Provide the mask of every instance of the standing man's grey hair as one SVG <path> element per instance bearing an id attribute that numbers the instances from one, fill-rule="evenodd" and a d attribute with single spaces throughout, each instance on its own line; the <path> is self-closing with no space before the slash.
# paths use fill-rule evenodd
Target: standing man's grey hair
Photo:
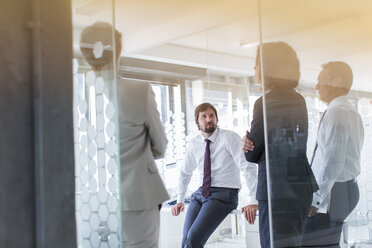
<path id="1" fill-rule="evenodd" d="M 80 49 L 85 60 L 91 65 L 94 70 L 101 70 L 102 67 L 109 64 L 114 64 L 120 55 L 122 48 L 122 36 L 120 32 L 114 28 L 111 24 L 104 22 L 96 22 L 96 23 L 84 29 L 81 34 L 80 45 Z M 97 56 L 94 49 L 98 44 L 103 46 L 103 53 Z M 114 50 L 114 46 L 116 46 L 116 58 L 113 57 Z M 113 42 L 113 35 L 115 38 Z"/>
<path id="2" fill-rule="evenodd" d="M 347 94 L 348 93 L 352 85 L 353 81 L 353 75 L 352 70 L 349 65 L 344 62 L 340 61 L 332 61 L 322 65 L 323 70 L 326 71 L 326 72 L 329 77 L 330 81 L 334 81 L 335 85 L 329 85 L 337 88 L 341 88 L 347 90 Z M 337 79 L 338 77 L 338 80 L 334 80 Z"/>

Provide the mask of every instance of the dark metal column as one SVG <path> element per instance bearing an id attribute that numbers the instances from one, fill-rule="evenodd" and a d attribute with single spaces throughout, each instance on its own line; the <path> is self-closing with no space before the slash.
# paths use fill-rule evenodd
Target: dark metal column
<path id="1" fill-rule="evenodd" d="M 34 231 L 35 215 L 34 168 L 33 143 L 32 90 L 31 43 L 32 39 L 31 32 L 27 27 L 27 23 L 32 17 L 32 2 L 25 0 L 1 1 L 0 14 L 0 127 L 1 132 L 0 145 L 0 218 L 0 247 L 34 247 L 35 239 Z"/>
<path id="2" fill-rule="evenodd" d="M 64 0 L 49 1 L 45 0 L 9 0 L 1 2 L 0 17 L 0 128 L 2 135 L 0 142 L 0 247 L 32 248 L 37 247 L 76 247 L 74 163 L 72 107 L 72 39 L 71 2 Z"/>

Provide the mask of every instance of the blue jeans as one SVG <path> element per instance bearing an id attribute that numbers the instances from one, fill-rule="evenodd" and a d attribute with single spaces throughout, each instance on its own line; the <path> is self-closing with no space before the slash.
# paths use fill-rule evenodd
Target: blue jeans
<path id="1" fill-rule="evenodd" d="M 196 248 L 203 247 L 212 233 L 230 212 L 236 208 L 238 204 L 238 189 L 220 188 L 211 187 L 211 195 L 207 198 L 202 197 L 202 189 L 200 188 L 192 194 L 190 205 L 189 205 L 184 225 L 182 245 L 183 248 Z"/>

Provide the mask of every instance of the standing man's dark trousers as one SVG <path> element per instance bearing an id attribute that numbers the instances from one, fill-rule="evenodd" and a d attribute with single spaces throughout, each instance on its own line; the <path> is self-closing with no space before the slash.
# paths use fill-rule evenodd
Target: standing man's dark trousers
<path id="1" fill-rule="evenodd" d="M 312 200 L 312 196 L 307 196 L 309 197 L 276 200 L 272 200 L 272 208 L 273 234 L 274 247 L 300 247 L 306 219 L 309 212 Z M 260 242 L 262 248 L 270 248 L 269 216 L 268 201 L 262 199 L 259 203 L 259 224 Z"/>
<path id="2" fill-rule="evenodd" d="M 184 225 L 182 245 L 183 248 L 198 248 L 203 247 L 212 233 L 232 210 L 236 209 L 238 202 L 238 189 L 220 188 L 211 187 L 211 193 L 207 199 L 202 196 L 202 187 L 192 194 Z"/>
<path id="3" fill-rule="evenodd" d="M 348 181 L 335 183 L 331 191 L 331 200 L 330 200 L 328 213 L 324 214 L 320 213 L 307 219 L 307 221 L 302 243 L 303 247 L 339 247 L 340 237 L 342 230 L 342 226 L 346 218 L 356 206 L 359 200 L 359 189 L 355 179 Z"/>

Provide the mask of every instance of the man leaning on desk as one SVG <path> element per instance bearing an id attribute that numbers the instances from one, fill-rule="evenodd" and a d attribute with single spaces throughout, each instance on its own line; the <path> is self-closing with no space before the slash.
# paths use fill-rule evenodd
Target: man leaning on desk
<path id="1" fill-rule="evenodd" d="M 230 212 L 238 207 L 238 192 L 241 187 L 240 176 L 240 169 L 244 174 L 251 197 L 251 204 L 243 207 L 242 211 L 250 224 L 254 223 L 257 209 L 257 202 L 255 198 L 257 183 L 257 169 L 256 165 L 247 162 L 241 150 L 242 141 L 238 134 L 228 130 L 221 129 L 217 127 L 218 117 L 217 112 L 213 105 L 209 103 L 203 103 L 195 108 L 195 121 L 201 133 L 195 137 L 189 142 L 185 158 L 185 162 L 180 169 L 177 203 L 172 209 L 172 214 L 175 216 L 179 215 L 184 209 L 184 199 L 186 191 L 194 170 L 197 168 L 201 176 L 202 186 L 192 194 L 184 225 L 182 244 L 182 248 L 190 248 L 203 247 L 212 233 Z"/>

